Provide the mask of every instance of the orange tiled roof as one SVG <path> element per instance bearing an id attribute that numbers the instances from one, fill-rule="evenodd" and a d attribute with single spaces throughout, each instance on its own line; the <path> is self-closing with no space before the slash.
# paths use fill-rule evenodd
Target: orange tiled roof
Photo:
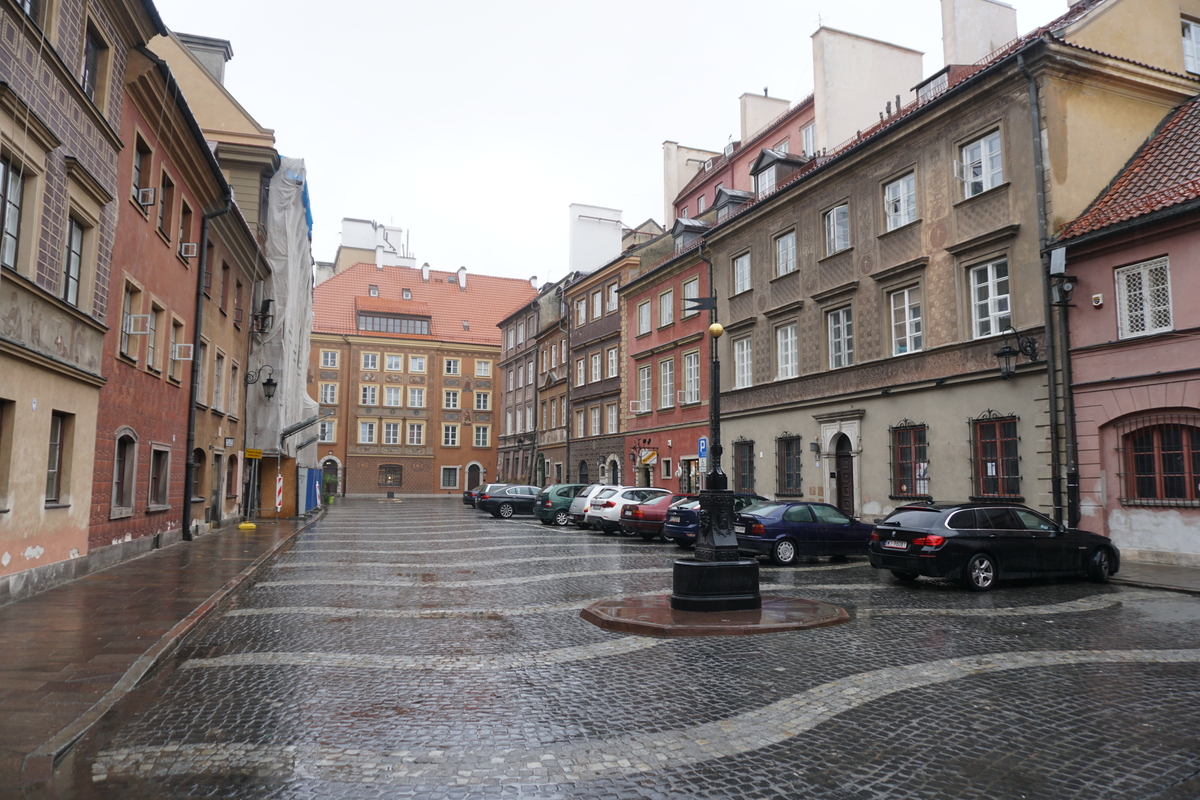
<path id="1" fill-rule="evenodd" d="M 1066 240 L 1169 207 L 1200 198 L 1200 95 L 1176 110 L 1150 139 L 1140 148 L 1117 178 L 1080 217 L 1066 225 L 1059 234 L 1059 240 Z"/>
<path id="2" fill-rule="evenodd" d="M 423 281 L 420 269 L 393 266 L 380 269 L 369 263 L 360 263 L 345 270 L 315 287 L 313 298 L 313 333 L 358 334 L 356 310 L 430 316 L 430 336 L 379 332 L 360 332 L 373 337 L 431 340 L 459 343 L 500 346 L 502 334 L 496 325 L 518 307 L 534 300 L 536 293 L 529 281 L 477 274 L 467 274 L 465 291 L 449 280 L 458 278 L 456 273 L 431 270 L 429 282 Z M 369 289 L 373 285 L 378 287 L 378 297 L 371 297 Z M 411 300 L 403 300 L 403 289 L 410 290 Z"/>

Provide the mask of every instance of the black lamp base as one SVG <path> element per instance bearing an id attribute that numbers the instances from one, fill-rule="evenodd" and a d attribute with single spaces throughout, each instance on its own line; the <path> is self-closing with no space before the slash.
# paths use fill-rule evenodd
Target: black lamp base
<path id="1" fill-rule="evenodd" d="M 719 612 L 762 608 L 762 603 L 758 582 L 759 563 L 753 559 L 741 559 L 733 561 L 702 561 L 691 558 L 675 560 L 673 570 L 673 593 L 670 599 L 671 608 L 682 611 Z"/>

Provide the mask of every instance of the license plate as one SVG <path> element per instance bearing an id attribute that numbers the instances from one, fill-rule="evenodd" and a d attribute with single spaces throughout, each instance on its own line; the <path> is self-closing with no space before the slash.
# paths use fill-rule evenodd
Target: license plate
<path id="1" fill-rule="evenodd" d="M 884 549 L 903 550 L 907 549 L 907 542 L 900 540 L 886 540 L 882 545 Z"/>
<path id="2" fill-rule="evenodd" d="M 741 525 L 736 525 L 732 527 L 736 534 L 744 534 L 746 530 L 745 526 Z"/>
<path id="3" fill-rule="evenodd" d="M 668 518 L 670 522 L 679 522 L 680 518 L 678 515 L 672 515 Z"/>

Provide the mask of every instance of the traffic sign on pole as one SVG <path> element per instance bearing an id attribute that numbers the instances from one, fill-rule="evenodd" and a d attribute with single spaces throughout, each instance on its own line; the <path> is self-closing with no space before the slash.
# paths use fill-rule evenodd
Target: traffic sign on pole
<path id="1" fill-rule="evenodd" d="M 708 438 L 703 436 L 698 438 L 698 455 L 700 459 L 706 459 L 708 454 Z"/>

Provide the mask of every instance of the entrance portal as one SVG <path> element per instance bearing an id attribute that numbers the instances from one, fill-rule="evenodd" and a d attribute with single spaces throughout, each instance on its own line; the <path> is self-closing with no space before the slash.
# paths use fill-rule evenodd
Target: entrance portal
<path id="1" fill-rule="evenodd" d="M 835 456 L 835 495 L 836 505 L 841 511 L 849 516 L 853 516 L 855 512 L 854 507 L 853 461 L 850 439 L 844 434 L 839 434 L 834 442 Z"/>
<path id="2" fill-rule="evenodd" d="M 480 466 L 477 464 L 471 464 L 467 470 L 467 478 L 466 485 L 468 489 L 473 489 L 481 484 L 481 475 Z"/>

